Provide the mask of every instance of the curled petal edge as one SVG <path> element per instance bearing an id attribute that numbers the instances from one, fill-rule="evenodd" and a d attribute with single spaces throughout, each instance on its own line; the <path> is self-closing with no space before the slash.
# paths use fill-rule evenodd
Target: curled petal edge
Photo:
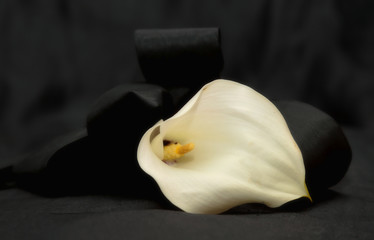
<path id="1" fill-rule="evenodd" d="M 163 193 L 169 201 L 182 210 L 190 213 L 211 214 L 218 214 L 237 206 L 248 203 L 260 203 L 272 207 L 278 207 L 290 201 L 303 197 L 311 199 L 305 184 L 305 169 L 301 152 L 293 138 L 282 115 L 274 105 L 266 98 L 249 87 L 233 81 L 219 79 L 207 84 L 179 111 L 169 119 L 159 121 L 143 135 L 138 148 L 138 162 L 141 168 L 155 180 Z M 163 163 L 163 142 L 165 138 L 176 138 L 180 141 L 194 140 L 197 149 L 173 166 Z"/>

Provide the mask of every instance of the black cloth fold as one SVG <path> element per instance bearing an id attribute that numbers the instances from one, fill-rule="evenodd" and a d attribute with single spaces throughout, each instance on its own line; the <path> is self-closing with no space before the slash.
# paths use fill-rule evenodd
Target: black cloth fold
<path id="1" fill-rule="evenodd" d="M 104 94 L 96 101 L 88 115 L 86 128 L 77 131 L 57 139 L 36 153 L 31 155 L 13 167 L 19 186 L 46 195 L 54 196 L 72 194 L 79 195 L 91 193 L 106 193 L 137 196 L 159 197 L 158 189 L 151 179 L 138 166 L 136 158 L 137 145 L 145 131 L 155 123 L 169 115 L 171 99 L 165 90 L 160 86 L 144 84 L 130 84 L 117 86 Z"/>
<path id="2" fill-rule="evenodd" d="M 44 194 L 54 195 L 98 193 L 125 194 L 131 196 L 145 196 L 164 200 L 155 182 L 139 168 L 136 156 L 137 146 L 144 132 L 161 119 L 166 119 L 178 111 L 182 103 L 181 99 L 186 99 L 196 92 L 197 84 L 206 82 L 219 75 L 222 62 L 218 37 L 220 33 L 216 27 L 206 29 L 154 30 L 140 30 L 135 32 L 135 40 L 138 46 L 138 55 L 147 83 L 139 83 L 119 85 L 103 94 L 95 103 L 89 112 L 85 128 L 57 140 L 13 167 L 19 186 Z M 285 118 L 292 134 L 302 153 L 306 170 L 306 183 L 312 195 L 323 193 L 330 187 L 338 183 L 346 173 L 351 161 L 351 148 L 342 130 L 335 120 L 327 114 L 305 103 L 294 101 L 273 101 Z M 212 67 L 186 68 L 187 61 L 209 61 Z M 184 80 L 175 85 L 173 80 L 178 78 Z M 155 68 L 161 59 L 164 65 Z M 169 66 L 173 70 L 178 69 L 183 71 L 168 71 Z M 184 74 L 189 68 L 191 75 Z M 191 59 L 185 55 L 190 54 Z"/>

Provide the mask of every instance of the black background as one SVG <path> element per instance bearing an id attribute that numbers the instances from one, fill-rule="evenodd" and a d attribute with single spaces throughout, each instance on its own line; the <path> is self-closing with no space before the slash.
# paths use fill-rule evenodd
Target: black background
<path id="1" fill-rule="evenodd" d="M 79 129 L 85 125 L 88 112 L 97 98 L 114 87 L 124 83 L 143 82 L 144 78 L 138 65 L 134 42 L 135 29 L 161 28 L 220 27 L 224 65 L 221 77 L 245 83 L 271 99 L 303 101 L 323 110 L 341 124 L 353 149 L 353 161 L 347 176 L 335 187 L 325 201 L 301 212 L 272 213 L 259 211 L 215 216 L 190 215 L 176 210 L 164 210 L 159 203 L 146 199 L 130 199 L 111 195 L 47 198 L 16 188 L 0 190 L 0 239 L 61 239 L 82 238 L 97 239 L 150 238 L 179 239 L 201 238 L 244 239 L 241 237 L 293 237 L 310 239 L 345 238 L 368 239 L 373 236 L 374 212 L 373 162 L 374 126 L 374 1 L 309 1 L 305 0 L 275 1 L 155 1 L 136 0 L 128 1 L 110 0 L 106 1 L 92 0 L 2 0 L 0 4 L 0 167 L 6 167 L 45 145 L 59 136 Z"/>

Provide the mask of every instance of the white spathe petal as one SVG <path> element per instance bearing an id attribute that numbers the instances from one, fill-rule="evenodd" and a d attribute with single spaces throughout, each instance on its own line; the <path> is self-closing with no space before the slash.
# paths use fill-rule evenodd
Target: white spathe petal
<path id="1" fill-rule="evenodd" d="M 247 86 L 228 80 L 216 80 L 207 84 L 176 114 L 165 121 L 161 121 L 145 133 L 139 145 L 138 152 L 138 161 L 142 169 L 155 179 L 164 194 L 172 203 L 186 212 L 197 213 L 220 213 L 236 206 L 246 203 L 263 203 L 270 207 L 277 207 L 292 200 L 309 195 L 305 185 L 305 171 L 301 153 L 291 134 L 283 117 L 276 107 L 266 98 Z M 176 164 L 169 166 L 162 161 L 163 155 L 163 139 L 175 141 L 185 144 L 191 142 L 195 143 L 195 149 L 178 160 Z"/>

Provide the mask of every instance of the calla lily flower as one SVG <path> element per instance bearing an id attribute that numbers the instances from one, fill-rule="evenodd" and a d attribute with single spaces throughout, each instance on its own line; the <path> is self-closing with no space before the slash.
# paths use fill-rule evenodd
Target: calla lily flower
<path id="1" fill-rule="evenodd" d="M 305 169 L 301 152 L 294 140 L 282 115 L 274 105 L 265 97 L 249 87 L 233 81 L 219 79 L 206 84 L 193 98 L 173 116 L 165 121 L 161 120 L 148 130 L 143 136 L 138 147 L 138 162 L 141 168 L 155 180 L 163 193 L 170 202 L 186 212 L 204 214 L 218 214 L 240 205 L 248 203 L 261 203 L 273 208 L 302 197 L 310 197 L 305 184 Z"/>

